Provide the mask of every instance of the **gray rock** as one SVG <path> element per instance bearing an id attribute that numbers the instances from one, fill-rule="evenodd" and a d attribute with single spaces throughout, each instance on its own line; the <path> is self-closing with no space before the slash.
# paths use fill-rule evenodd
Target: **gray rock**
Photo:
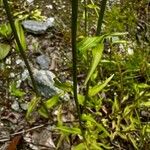
<path id="1" fill-rule="evenodd" d="M 150 118 L 150 112 L 148 111 L 142 110 L 141 112 L 141 116 L 144 117 Z"/>
<path id="2" fill-rule="evenodd" d="M 20 107 L 19 109 L 19 105 L 17 101 L 14 101 L 12 105 L 11 106 L 12 109 L 16 111 L 19 111 Z"/>
<path id="3" fill-rule="evenodd" d="M 38 90 L 44 97 L 48 98 L 60 93 L 61 93 L 61 90 L 54 86 L 54 80 L 55 76 L 51 71 L 47 70 L 40 70 L 34 69 L 33 71 L 33 75 L 37 85 Z"/>
<path id="4" fill-rule="evenodd" d="M 36 59 L 37 64 L 39 64 L 40 68 L 44 70 L 48 70 L 50 65 L 50 61 L 49 57 L 48 57 L 44 55 L 40 55 L 42 56 L 38 56 Z"/>
<path id="5" fill-rule="evenodd" d="M 21 109 L 26 110 L 28 109 L 28 104 L 26 103 L 21 103 L 20 105 Z"/>
<path id="6" fill-rule="evenodd" d="M 16 64 L 22 67 L 23 69 L 25 66 L 25 64 L 23 60 L 19 59 L 17 59 L 16 62 Z"/>
<path id="7" fill-rule="evenodd" d="M 46 21 L 42 21 L 30 20 L 26 20 L 22 22 L 23 27 L 29 32 L 35 34 L 44 34 L 48 28 L 55 26 L 54 25 L 54 18 L 50 17 L 52 18 L 48 18 Z"/>
<path id="8" fill-rule="evenodd" d="M 26 1 L 30 4 L 33 4 L 34 0 L 28 0 Z"/>
<path id="9" fill-rule="evenodd" d="M 39 70 L 35 68 L 32 68 L 33 74 L 38 90 L 42 96 L 45 96 L 43 97 L 49 98 L 57 94 L 62 94 L 61 99 L 66 100 L 64 101 L 68 101 L 70 98 L 68 94 L 66 92 L 66 94 L 60 89 L 56 87 L 55 87 L 54 83 L 55 84 L 54 78 L 56 77 L 51 71 L 47 70 Z M 22 74 L 22 79 L 20 80 L 24 81 L 25 79 L 29 79 L 29 83 L 32 87 L 31 80 L 29 78 L 29 74 L 27 70 L 25 70 Z"/>

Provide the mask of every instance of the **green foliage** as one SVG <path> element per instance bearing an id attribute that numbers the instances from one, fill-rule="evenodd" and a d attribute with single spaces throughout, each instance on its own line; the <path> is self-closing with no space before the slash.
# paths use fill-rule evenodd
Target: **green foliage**
<path id="1" fill-rule="evenodd" d="M 76 134 L 81 135 L 81 130 L 78 128 L 71 128 L 64 126 L 59 126 L 55 128 L 58 129 L 65 133 L 66 134 Z"/>
<path id="2" fill-rule="evenodd" d="M 4 44 L 0 43 L 0 60 L 4 59 L 8 54 L 11 48 L 8 44 Z"/>
<path id="3" fill-rule="evenodd" d="M 90 69 L 88 73 L 87 78 L 85 80 L 85 86 L 93 74 L 100 61 L 101 60 L 104 47 L 104 39 L 109 38 L 116 36 L 124 35 L 128 33 L 116 33 L 118 32 L 111 34 L 106 34 L 99 37 L 87 37 L 81 41 L 78 45 L 78 49 L 82 54 L 84 58 L 85 56 L 86 55 L 88 50 L 91 50 L 91 48 L 93 48 L 92 51 L 92 56 L 93 56 Z M 87 55 L 86 57 L 88 57 Z M 119 44 L 119 41 L 118 42 Z"/>
<path id="4" fill-rule="evenodd" d="M 12 32 L 10 25 L 10 24 L 3 23 L 5 24 L 1 24 L 0 27 L 0 36 L 1 36 L 7 39 L 9 38 Z"/>
<path id="5" fill-rule="evenodd" d="M 22 97 L 25 95 L 25 92 L 15 86 L 17 86 L 17 83 L 16 82 L 12 82 L 10 85 L 10 91 L 11 95 L 21 98 Z"/>
<path id="6" fill-rule="evenodd" d="M 48 110 L 50 109 L 58 103 L 59 97 L 60 96 L 55 95 L 57 96 L 53 96 L 53 97 L 49 99 L 44 102 L 45 105 Z M 49 116 L 47 113 L 47 112 L 44 107 L 43 105 L 41 108 L 40 107 L 38 111 L 40 115 L 46 118 L 50 117 Z"/>
<path id="7" fill-rule="evenodd" d="M 14 13 L 14 17 L 20 20 L 24 20 L 28 18 L 30 19 L 37 20 L 42 20 L 46 19 L 46 17 L 41 15 L 42 11 L 41 9 L 35 8 L 36 9 L 32 10 L 31 11 L 26 9 L 22 11 L 16 12 Z"/>
<path id="8" fill-rule="evenodd" d="M 20 41 L 21 47 L 22 45 L 23 50 L 26 50 L 27 45 L 26 47 L 26 41 L 23 29 L 19 21 L 20 20 L 15 20 L 15 27 Z M 16 42 L 16 50 L 19 51 L 19 48 Z"/>
<path id="9" fill-rule="evenodd" d="M 103 42 L 102 42 L 99 44 L 92 50 L 93 58 L 90 70 L 89 71 L 87 77 L 85 81 L 85 84 L 87 84 L 87 83 L 91 77 L 99 63 L 101 59 L 104 46 Z"/>
<path id="10" fill-rule="evenodd" d="M 149 148 L 150 132 L 149 118 L 150 98 L 150 76 L 149 45 L 141 37 L 140 44 L 135 40 L 135 36 L 137 34 L 137 28 L 138 20 L 142 18 L 146 22 L 145 15 L 141 17 L 138 11 L 145 6 L 145 2 L 140 0 L 139 5 L 136 6 L 137 0 L 128 1 L 121 1 L 121 3 L 112 5 L 110 9 L 108 7 L 103 23 L 102 34 L 99 36 L 88 35 L 77 43 L 77 52 L 75 46 L 74 49 L 75 55 L 73 63 L 79 63 L 74 65 L 74 85 L 68 82 L 62 84 L 59 80 L 55 80 L 55 86 L 63 90 L 63 94 L 53 96 L 50 99 L 44 100 L 40 97 L 36 96 L 29 103 L 28 109 L 25 117 L 29 120 L 36 108 L 38 112 L 44 118 L 49 119 L 52 114 L 51 112 L 57 109 L 57 125 L 55 130 L 60 136 L 57 142 L 57 149 L 59 149 L 63 141 L 70 142 L 73 150 L 92 150 L 115 149 L 145 149 Z M 72 96 L 74 90 L 75 100 L 76 98 L 77 112 L 74 106 L 73 108 L 75 120 L 73 121 L 64 122 L 62 115 L 64 110 L 63 106 L 68 107 L 68 102 L 59 101 L 59 97 L 66 93 Z M 15 12 L 14 16 L 21 20 L 27 18 L 41 19 L 41 11 L 35 11 L 28 13 L 25 11 Z M 95 3 L 91 0 L 85 7 L 89 10 L 94 10 L 95 12 L 91 21 L 89 16 L 85 19 L 90 24 L 93 20 L 97 20 L 96 15 L 98 16 L 99 4 Z M 26 43 L 24 33 L 18 21 L 15 21 L 15 25 L 19 39 L 24 51 L 26 48 Z M 6 39 L 11 36 L 11 29 L 9 24 L 2 24 L 0 27 L 0 35 Z M 10 87 L 10 94 L 21 98 L 25 94 L 21 89 L 16 88 L 16 84 L 12 83 Z M 0 60 L 4 59 L 8 54 L 10 50 L 10 46 L 5 44 L 0 44 Z M 84 74 L 83 78 L 79 82 L 79 91 L 77 94 L 77 73 Z M 146 112 L 145 116 L 142 115 L 142 111 Z M 132 53 L 129 54 L 128 50 L 132 50 Z M 76 37 L 74 37 L 75 42 L 74 47 L 76 44 Z M 77 142 L 72 142 L 75 138 Z M 72 36 L 76 35 L 74 31 Z M 40 103 L 41 99 L 44 104 Z M 89 30 L 86 35 L 91 32 Z M 77 115 L 80 119 L 76 119 Z"/>
<path id="11" fill-rule="evenodd" d="M 28 109 L 26 115 L 27 120 L 29 120 L 31 116 L 31 113 L 36 109 L 38 104 L 40 100 L 40 97 L 38 97 L 34 96 L 28 106 Z"/>
<path id="12" fill-rule="evenodd" d="M 113 77 L 115 75 L 111 75 L 108 79 L 105 80 L 103 84 L 99 84 L 99 83 L 93 87 L 89 89 L 89 96 L 91 97 L 97 94 L 102 91 L 102 89 L 109 83 L 107 82 L 111 82 L 110 81 Z"/>

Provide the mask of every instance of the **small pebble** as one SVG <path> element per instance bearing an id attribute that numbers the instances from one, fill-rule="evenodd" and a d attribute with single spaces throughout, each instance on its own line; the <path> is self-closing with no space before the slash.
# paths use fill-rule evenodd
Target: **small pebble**
<path id="1" fill-rule="evenodd" d="M 12 105 L 11 106 L 12 109 L 16 111 L 19 111 L 20 107 L 19 109 L 19 105 L 17 101 L 14 101 Z"/>
<path id="2" fill-rule="evenodd" d="M 21 103 L 20 105 L 21 109 L 26 110 L 28 109 L 28 104 L 25 103 Z"/>
<path id="3" fill-rule="evenodd" d="M 40 68 L 44 70 L 48 70 L 50 65 L 50 61 L 49 57 L 48 57 L 44 55 L 40 55 L 42 56 L 38 56 L 36 59 L 37 64 L 39 64 Z"/>

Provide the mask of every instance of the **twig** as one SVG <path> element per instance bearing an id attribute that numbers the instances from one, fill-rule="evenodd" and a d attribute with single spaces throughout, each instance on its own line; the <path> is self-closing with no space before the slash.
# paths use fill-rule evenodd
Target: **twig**
<path id="1" fill-rule="evenodd" d="M 47 125 L 52 125 L 57 123 L 57 121 L 52 123 L 47 123 L 35 126 L 25 130 L 24 128 L 22 131 L 21 131 L 13 133 L 8 136 L 5 136 L 0 138 L 0 142 L 4 142 L 9 141 L 11 137 L 13 137 L 17 135 L 24 134 L 29 132 L 43 127 Z M 80 122 L 77 120 L 73 121 L 67 121 L 62 123 L 69 123 L 76 122 Z"/>

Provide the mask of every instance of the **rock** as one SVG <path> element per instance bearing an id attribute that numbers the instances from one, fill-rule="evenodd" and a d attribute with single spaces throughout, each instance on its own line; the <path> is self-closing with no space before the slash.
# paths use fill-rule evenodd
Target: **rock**
<path id="1" fill-rule="evenodd" d="M 12 71 L 10 74 L 10 78 L 14 78 L 15 76 L 15 75 Z"/>
<path id="2" fill-rule="evenodd" d="M 48 70 L 50 65 L 50 61 L 49 57 L 48 57 L 44 55 L 40 55 L 42 56 L 38 56 L 36 59 L 37 64 L 39 64 L 40 68 L 44 70 Z"/>
<path id="3" fill-rule="evenodd" d="M 146 111 L 142 110 L 141 112 L 141 116 L 144 117 L 150 118 L 150 112 L 148 111 Z"/>
<path id="4" fill-rule="evenodd" d="M 31 4 L 35 1 L 33 0 L 27 0 L 28 3 Z"/>
<path id="5" fill-rule="evenodd" d="M 19 111 L 20 107 L 19 109 L 19 105 L 17 101 L 14 101 L 12 105 L 11 106 L 12 109 L 16 111 Z"/>
<path id="6" fill-rule="evenodd" d="M 27 69 L 25 69 L 21 75 L 21 81 L 25 81 L 28 77 L 29 79 L 29 73 Z"/>
<path id="7" fill-rule="evenodd" d="M 54 25 L 54 18 L 51 17 L 49 18 L 45 21 L 41 21 L 31 20 L 26 20 L 22 22 L 23 27 L 29 32 L 35 34 L 44 34 L 48 28 L 55 26 Z"/>
<path id="8" fill-rule="evenodd" d="M 28 104 L 26 103 L 21 103 L 20 105 L 21 109 L 25 110 L 25 112 L 28 108 Z"/>
<path id="9" fill-rule="evenodd" d="M 51 71 L 47 70 L 43 70 L 33 69 L 33 75 L 37 85 L 38 90 L 44 97 L 48 98 L 60 93 L 61 91 L 61 90 L 54 86 L 54 80 L 55 76 Z"/>
<path id="10" fill-rule="evenodd" d="M 45 98 L 49 98 L 57 94 L 64 93 L 62 90 L 56 87 L 55 87 L 54 83 L 55 84 L 54 78 L 56 77 L 51 71 L 47 70 L 39 70 L 35 68 L 32 68 L 33 75 L 37 86 L 38 90 L 42 96 L 47 97 Z M 22 74 L 22 79 L 20 80 L 24 81 L 25 79 L 29 79 L 29 83 L 32 87 L 31 81 L 29 77 L 29 74 L 27 70 L 23 70 L 25 71 Z M 68 94 L 67 93 L 63 95 L 62 94 L 61 99 L 62 99 L 66 101 L 68 101 L 70 98 Z"/>
<path id="11" fill-rule="evenodd" d="M 23 60 L 19 59 L 17 59 L 16 62 L 16 64 L 22 67 L 23 69 L 25 66 L 25 64 Z"/>

